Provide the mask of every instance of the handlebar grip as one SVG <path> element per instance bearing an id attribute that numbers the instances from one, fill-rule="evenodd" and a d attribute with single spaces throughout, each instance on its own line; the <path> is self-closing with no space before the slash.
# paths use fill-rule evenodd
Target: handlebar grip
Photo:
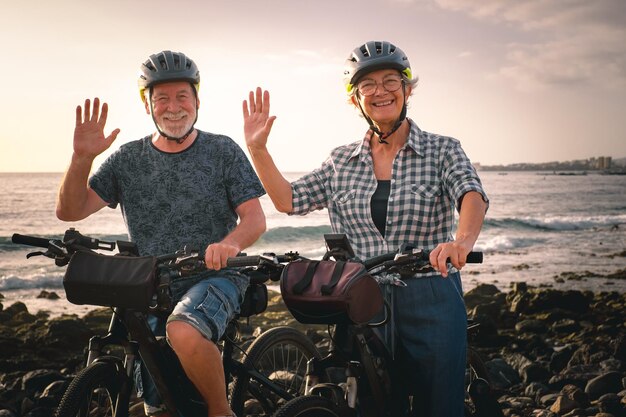
<path id="1" fill-rule="evenodd" d="M 471 252 L 467 254 L 466 263 L 482 263 L 483 261 L 483 252 Z"/>
<path id="2" fill-rule="evenodd" d="M 50 240 L 48 239 L 38 237 L 16 234 L 12 234 L 12 241 L 13 243 L 26 245 L 44 248 L 48 248 L 50 244 Z"/>
<path id="3" fill-rule="evenodd" d="M 245 256 L 229 257 L 227 260 L 227 267 L 240 267 L 255 266 L 259 265 L 261 258 L 259 255 L 254 255 L 252 256 Z"/>

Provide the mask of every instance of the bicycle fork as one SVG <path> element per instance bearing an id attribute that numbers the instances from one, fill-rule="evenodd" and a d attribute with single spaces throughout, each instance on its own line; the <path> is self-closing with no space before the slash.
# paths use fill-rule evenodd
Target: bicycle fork
<path id="1" fill-rule="evenodd" d="M 353 410 L 357 410 L 360 391 L 359 383 L 369 385 L 369 392 L 374 400 L 374 408 L 366 411 L 364 415 L 386 416 L 388 412 L 387 408 L 390 395 L 389 385 L 391 381 L 384 376 L 387 375 L 383 361 L 373 354 L 367 344 L 365 336 L 357 333 L 356 337 L 357 347 L 361 361 L 341 359 L 341 354 L 333 351 L 326 357 L 322 359 L 313 358 L 308 361 L 305 379 L 305 395 L 319 395 L 331 398 L 340 409 L 346 407 Z M 331 382 L 327 383 L 322 381 L 321 375 L 324 375 L 324 371 L 331 367 L 345 367 L 346 381 L 338 384 Z"/>
<path id="2" fill-rule="evenodd" d="M 104 346 L 111 344 L 111 339 L 115 339 L 115 335 L 109 333 L 106 337 L 95 336 L 90 339 L 86 368 L 96 362 L 104 362 L 111 363 L 115 367 L 119 385 L 119 389 L 116 398 L 112 399 L 113 417 L 127 417 L 129 414 L 129 407 L 132 388 L 132 381 L 135 363 L 140 348 L 136 342 L 119 343 L 124 347 L 124 361 L 117 357 L 109 355 L 102 355 L 101 353 Z"/>

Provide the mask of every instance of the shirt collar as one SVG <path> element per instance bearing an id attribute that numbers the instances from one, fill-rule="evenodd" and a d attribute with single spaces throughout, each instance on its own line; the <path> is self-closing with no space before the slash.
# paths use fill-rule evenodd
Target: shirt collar
<path id="1" fill-rule="evenodd" d="M 421 140 L 423 133 L 420 129 L 415 122 L 408 118 L 407 119 L 410 124 L 410 131 L 408 136 L 406 145 L 412 149 L 420 156 L 424 156 L 423 145 Z"/>
<path id="2" fill-rule="evenodd" d="M 419 155 L 424 156 L 422 141 L 420 140 L 423 133 L 416 123 L 409 118 L 407 118 L 410 125 L 410 129 L 406 145 Z M 353 158 L 361 156 L 362 159 L 366 158 L 369 159 L 371 154 L 370 138 L 372 137 L 372 131 L 368 130 L 361 142 L 354 150 L 349 158 Z"/>
<path id="3" fill-rule="evenodd" d="M 361 142 L 357 145 L 351 154 L 349 159 L 355 158 L 360 156 L 362 160 L 365 158 L 369 158 L 371 151 L 370 142 L 369 142 L 372 132 L 371 130 L 368 130 L 365 135 Z"/>

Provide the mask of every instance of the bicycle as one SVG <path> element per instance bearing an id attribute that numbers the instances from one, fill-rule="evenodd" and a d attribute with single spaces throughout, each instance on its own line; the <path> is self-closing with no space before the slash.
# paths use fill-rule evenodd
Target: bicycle
<path id="1" fill-rule="evenodd" d="M 129 406 L 134 388 L 133 370 L 139 356 L 153 379 L 163 402 L 172 415 L 190 417 L 207 415 L 206 403 L 186 376 L 178 359 L 164 337 L 156 337 L 147 321 L 148 314 L 165 317 L 170 313 L 173 306 L 169 285 L 171 281 L 204 269 L 203 253 L 187 248 L 157 257 L 148 257 L 147 267 L 139 266 L 140 258 L 135 244 L 122 241 L 108 242 L 85 236 L 72 228 L 66 231 L 62 239 L 52 239 L 16 234 L 12 238 L 13 243 L 45 248 L 45 252 L 31 252 L 26 257 L 43 256 L 54 259 L 57 266 L 65 266 L 89 253 L 107 258 L 126 259 L 138 268 L 150 268 L 155 272 L 156 292 L 148 309 L 136 309 L 109 303 L 113 311 L 107 334 L 93 336 L 89 342 L 86 366 L 76 374 L 63 395 L 55 413 L 56 417 L 86 416 L 104 416 L 125 417 L 129 415 Z M 307 360 L 321 356 L 315 345 L 301 332 L 286 326 L 276 327 L 262 333 L 244 350 L 246 342 L 237 338 L 238 319 L 261 313 L 267 306 L 267 289 L 265 282 L 278 279 L 282 264 L 299 258 L 298 252 L 290 252 L 283 255 L 268 254 L 255 257 L 257 263 L 242 265 L 237 258 L 229 258 L 227 266 L 238 267 L 251 278 L 240 314 L 228 324 L 224 337 L 219 340 L 231 408 L 239 416 L 269 416 L 282 404 L 304 392 L 303 379 Z M 248 413 L 246 401 L 254 400 L 256 412 Z M 103 256 L 99 251 L 114 251 L 117 245 L 118 255 Z M 111 354 L 108 350 L 112 347 L 123 348 L 123 354 Z M 243 359 L 237 359 L 237 351 Z"/>
<path id="2" fill-rule="evenodd" d="M 331 341 L 330 353 L 323 358 L 312 358 L 307 366 L 305 395 L 294 398 L 277 410 L 274 417 L 392 417 L 392 380 L 394 376 L 391 366 L 393 362 L 392 353 L 373 329 L 385 324 L 391 310 L 386 301 L 386 317 L 379 323 L 358 324 L 341 322 L 330 325 L 328 331 Z M 362 262 L 370 274 L 379 276 L 381 285 L 402 285 L 401 277 L 408 277 L 433 270 L 429 262 L 427 251 L 407 247 L 398 252 L 389 253 L 367 259 Z M 467 356 L 465 412 L 467 416 L 482 417 L 503 417 L 502 412 L 491 391 L 487 369 L 477 351 L 469 347 Z M 323 259 L 327 260 L 344 261 L 352 259 L 354 255 L 344 234 L 325 235 L 328 251 Z M 331 369 L 342 369 L 344 377 L 335 381 L 328 378 Z M 473 252 L 468 257 L 467 263 L 482 262 L 482 253 Z M 468 322 L 468 336 L 476 333 L 479 324 Z"/>

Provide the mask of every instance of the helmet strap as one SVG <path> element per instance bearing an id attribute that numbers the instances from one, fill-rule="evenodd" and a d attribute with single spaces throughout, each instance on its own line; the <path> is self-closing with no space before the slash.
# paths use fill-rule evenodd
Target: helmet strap
<path id="1" fill-rule="evenodd" d="M 155 124 L 157 130 L 160 135 L 168 140 L 174 141 L 178 143 L 178 144 L 182 144 L 190 135 L 195 129 L 195 127 L 194 126 L 197 120 L 197 114 L 196 112 L 196 117 L 194 121 L 194 122 L 190 128 L 184 135 L 180 137 L 176 137 L 168 135 L 160 129 L 153 115 L 153 117 L 152 117 Z"/>
<path id="2" fill-rule="evenodd" d="M 403 81 L 402 85 L 403 97 L 403 106 L 399 117 L 394 124 L 393 128 L 389 131 L 385 133 L 381 132 L 370 117 L 364 111 L 359 100 L 357 100 L 357 103 L 361 112 L 363 116 L 367 121 L 369 125 L 371 130 L 378 136 L 378 142 L 381 144 L 390 144 L 386 139 L 392 135 L 401 125 L 404 120 L 405 120 L 407 112 L 406 99 L 406 93 L 405 84 Z"/>

